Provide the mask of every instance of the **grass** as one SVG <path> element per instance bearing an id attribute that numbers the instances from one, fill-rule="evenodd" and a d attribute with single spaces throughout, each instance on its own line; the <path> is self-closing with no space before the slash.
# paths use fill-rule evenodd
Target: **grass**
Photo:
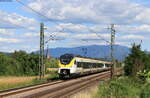
<path id="1" fill-rule="evenodd" d="M 8 89 L 21 87 L 26 86 L 32 85 L 40 83 L 46 82 L 50 80 L 54 80 L 58 79 L 58 76 L 56 71 L 52 71 L 54 72 L 51 72 L 45 76 L 45 78 L 41 80 L 38 79 L 38 76 L 19 76 L 21 77 L 13 76 L 0 76 L 0 90 L 4 90 Z"/>
<path id="2" fill-rule="evenodd" d="M 94 95 L 95 95 L 98 89 L 98 87 L 96 86 L 91 87 L 89 89 L 89 87 L 84 90 L 79 92 L 69 98 L 92 98 L 93 96 Z"/>
<path id="3" fill-rule="evenodd" d="M 37 77 L 24 77 L 26 76 L 20 77 L 11 76 L 8 76 L 4 77 L 0 77 L 0 90 L 3 90 L 12 88 L 24 86 L 31 85 L 33 84 L 33 80 Z"/>
<path id="4" fill-rule="evenodd" d="M 120 77 L 122 78 L 112 80 L 112 81 L 107 82 L 109 83 L 101 83 L 99 86 L 97 93 L 94 97 L 95 98 L 150 98 L 150 84 L 148 83 L 143 83 L 143 82 L 136 79 L 134 79 L 127 77 Z"/>

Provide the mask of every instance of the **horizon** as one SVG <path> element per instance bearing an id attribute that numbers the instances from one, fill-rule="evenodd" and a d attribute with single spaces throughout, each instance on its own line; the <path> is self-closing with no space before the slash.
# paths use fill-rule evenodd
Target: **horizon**
<path id="1" fill-rule="evenodd" d="M 49 49 L 55 49 L 64 48 L 68 48 L 69 49 L 74 48 L 87 47 L 87 48 L 93 46 L 111 46 L 109 45 L 86 45 L 88 46 L 83 46 L 69 47 L 60 47 L 48 48 Z M 22 50 L 15 50 L 12 52 L 6 52 L 0 51 L 2 53 L 12 53 L 16 51 L 23 51 L 30 54 L 31 53 L 38 51 L 40 50 L 38 50 L 29 52 Z M 130 49 L 131 47 L 119 45 L 115 45 L 115 46 L 124 47 Z M 47 47 L 45 47 L 44 51 L 48 50 L 47 49 Z"/>

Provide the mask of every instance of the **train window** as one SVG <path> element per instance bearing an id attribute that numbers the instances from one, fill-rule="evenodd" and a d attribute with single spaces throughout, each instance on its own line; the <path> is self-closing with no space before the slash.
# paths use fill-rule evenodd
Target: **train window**
<path id="1" fill-rule="evenodd" d="M 105 65 L 101 63 L 98 64 L 99 67 L 103 67 Z"/>
<path id="2" fill-rule="evenodd" d="M 77 67 L 81 67 L 81 62 L 77 62 Z"/>
<path id="3" fill-rule="evenodd" d="M 77 67 L 82 67 L 86 69 L 87 68 L 96 68 L 103 67 L 105 65 L 101 63 L 95 63 L 83 62 L 75 62 L 77 63 Z M 107 66 L 109 66 L 108 64 Z"/>
<path id="4" fill-rule="evenodd" d="M 95 63 L 91 63 L 91 68 L 95 68 Z"/>
<path id="5" fill-rule="evenodd" d="M 86 62 L 83 63 L 83 68 L 88 68 L 89 64 Z"/>
<path id="6" fill-rule="evenodd" d="M 90 68 L 90 63 L 87 62 L 83 62 L 83 68 L 86 68 L 84 69 L 89 68 Z"/>
<path id="7" fill-rule="evenodd" d="M 86 63 L 84 62 L 82 62 L 82 67 L 85 68 L 86 67 Z"/>
<path id="8" fill-rule="evenodd" d="M 99 63 L 88 63 L 88 68 L 95 68 L 99 67 Z"/>
<path id="9" fill-rule="evenodd" d="M 92 63 L 89 63 L 89 68 L 93 68 L 91 67 L 95 64 Z"/>
<path id="10" fill-rule="evenodd" d="M 100 67 L 99 66 L 99 63 L 96 63 L 96 68 Z"/>
<path id="11" fill-rule="evenodd" d="M 77 61 L 75 59 L 74 64 L 77 64 Z"/>
<path id="12" fill-rule="evenodd" d="M 105 64 L 106 67 L 110 67 L 112 65 L 110 64 Z"/>
<path id="13" fill-rule="evenodd" d="M 60 56 L 60 61 L 61 63 L 67 65 L 65 64 L 69 64 L 74 57 L 74 56 L 70 54 L 67 54 Z"/>
<path id="14" fill-rule="evenodd" d="M 87 66 L 87 68 L 91 68 L 92 67 L 92 63 L 88 63 Z"/>
<path id="15" fill-rule="evenodd" d="M 96 63 L 95 68 L 97 68 L 98 67 L 98 63 Z"/>
<path id="16" fill-rule="evenodd" d="M 91 64 L 94 66 L 91 68 L 96 68 L 96 63 Z"/>

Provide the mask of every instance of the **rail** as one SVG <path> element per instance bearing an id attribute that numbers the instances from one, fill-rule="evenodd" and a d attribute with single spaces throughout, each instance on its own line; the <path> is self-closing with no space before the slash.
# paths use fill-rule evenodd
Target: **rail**
<path id="1" fill-rule="evenodd" d="M 86 87 L 88 86 L 86 85 L 90 85 L 101 80 L 109 79 L 110 77 L 110 71 L 108 71 L 104 72 L 90 75 L 84 77 L 80 77 L 75 79 L 67 80 L 66 81 L 62 80 L 46 83 L 38 85 L 31 86 L 18 89 L 7 90 L 5 91 L 0 91 L 0 98 L 29 98 L 27 97 L 33 98 L 37 98 L 41 97 L 48 98 L 56 98 L 69 96 L 75 92 L 77 92 L 77 91 Z M 115 73 L 122 71 L 122 68 L 118 68 L 120 69 L 115 70 Z"/>

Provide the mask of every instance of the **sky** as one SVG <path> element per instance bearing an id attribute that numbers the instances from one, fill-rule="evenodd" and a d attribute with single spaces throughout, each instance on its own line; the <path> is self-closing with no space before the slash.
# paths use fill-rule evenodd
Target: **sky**
<path id="1" fill-rule="evenodd" d="M 45 44 L 45 48 L 48 44 L 49 48 L 64 47 L 75 47 L 89 45 L 108 45 L 110 41 L 110 29 L 111 24 L 115 24 L 114 27 L 116 31 L 115 44 L 130 47 L 134 43 L 138 44 L 142 43 L 142 50 L 150 51 L 150 43 L 149 45 L 150 37 L 150 0 L 0 0 L 0 51 L 5 52 L 12 52 L 16 50 L 23 50 L 29 53 L 33 51 L 39 50 L 40 23 L 43 22 L 45 26 L 45 41 L 52 39 L 47 43 Z"/>

